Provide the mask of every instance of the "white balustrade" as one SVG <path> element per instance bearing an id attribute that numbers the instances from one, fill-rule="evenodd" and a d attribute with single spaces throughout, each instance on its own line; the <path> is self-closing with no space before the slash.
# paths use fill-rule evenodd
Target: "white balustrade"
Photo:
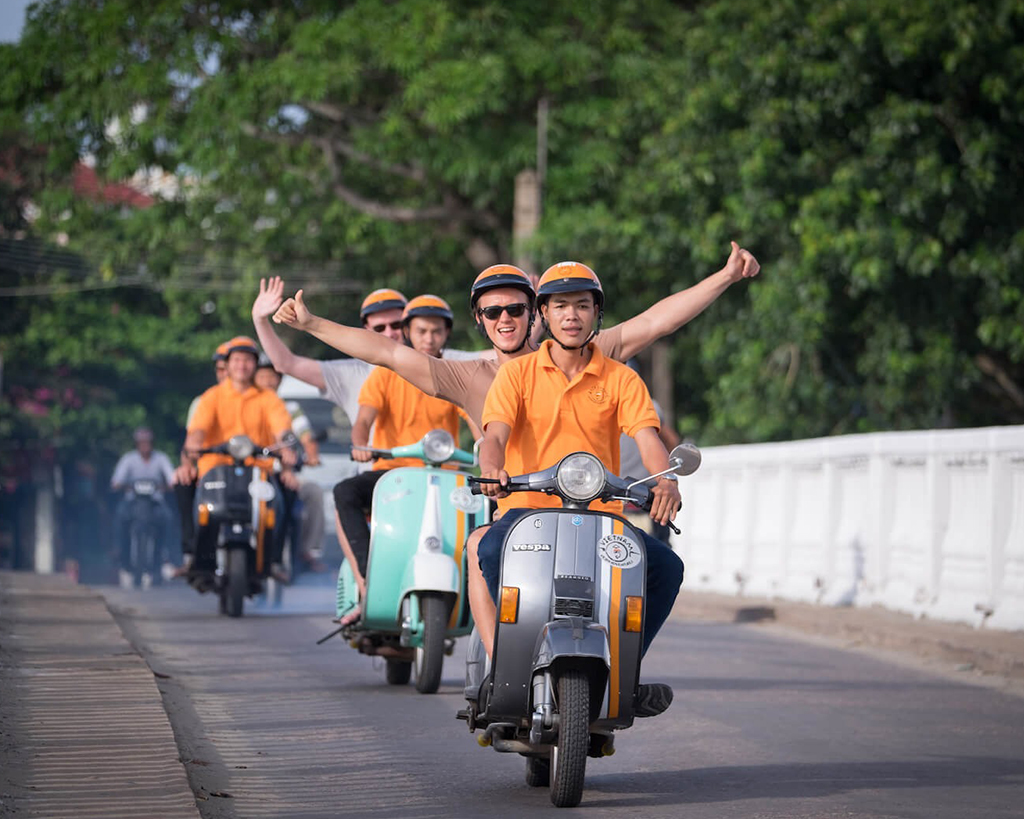
<path id="1" fill-rule="evenodd" d="M 1024 426 L 981 429 L 882 433 L 779 443 L 704 448 L 701 470 L 681 482 L 684 503 L 678 521 L 683 533 L 672 540 L 687 565 L 686 588 L 839 605 L 878 605 L 924 617 L 1006 629 L 1024 629 Z"/>

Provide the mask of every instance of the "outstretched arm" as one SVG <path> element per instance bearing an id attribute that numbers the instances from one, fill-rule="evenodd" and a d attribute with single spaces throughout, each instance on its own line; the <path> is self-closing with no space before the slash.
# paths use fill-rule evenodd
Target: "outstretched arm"
<path id="1" fill-rule="evenodd" d="M 259 341 L 278 372 L 290 375 L 312 385 L 322 391 L 327 389 L 319 361 L 294 354 L 277 335 L 271 323 L 270 319 L 282 304 L 284 284 L 280 277 L 275 276 L 268 279 L 260 279 L 260 291 L 252 307 L 252 316 Z"/>
<path id="2" fill-rule="evenodd" d="M 312 314 L 304 304 L 303 291 L 299 290 L 294 297 L 285 301 L 273 316 L 274 321 L 305 331 L 341 352 L 369 363 L 390 369 L 427 394 L 436 395 L 427 356 L 385 336 L 365 329 L 344 326 Z"/>
<path id="3" fill-rule="evenodd" d="M 638 315 L 622 323 L 622 360 L 629 359 L 657 340 L 676 331 L 698 315 L 716 300 L 732 283 L 758 275 L 760 267 L 755 257 L 748 251 L 731 242 L 732 250 L 724 267 L 691 287 L 663 299 Z"/>

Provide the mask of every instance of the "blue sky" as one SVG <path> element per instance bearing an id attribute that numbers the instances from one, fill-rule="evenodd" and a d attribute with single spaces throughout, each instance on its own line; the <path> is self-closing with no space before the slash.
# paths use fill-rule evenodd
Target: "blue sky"
<path id="1" fill-rule="evenodd" d="M 0 42 L 14 42 L 18 40 L 24 23 L 26 8 L 32 0 L 0 0 Z"/>

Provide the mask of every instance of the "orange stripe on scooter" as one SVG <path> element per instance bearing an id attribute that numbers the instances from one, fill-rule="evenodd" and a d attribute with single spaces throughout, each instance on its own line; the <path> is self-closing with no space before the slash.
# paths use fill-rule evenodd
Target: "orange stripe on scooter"
<path id="1" fill-rule="evenodd" d="M 460 580 L 460 584 L 448 625 L 448 629 L 454 629 L 458 621 L 462 599 L 461 590 L 463 552 L 465 547 L 466 534 L 465 530 L 466 526 L 465 513 L 461 510 L 456 510 L 455 560 Z M 466 482 L 464 475 L 456 475 L 456 487 L 465 486 Z"/>
<path id="2" fill-rule="evenodd" d="M 621 625 L 621 580 L 622 568 L 612 566 L 611 572 L 611 583 L 609 621 L 610 643 L 610 661 L 608 718 L 616 718 L 619 713 L 620 687 L 619 654 Z M 614 534 L 619 535 L 623 534 L 623 525 L 621 521 L 615 520 L 612 527 Z"/>

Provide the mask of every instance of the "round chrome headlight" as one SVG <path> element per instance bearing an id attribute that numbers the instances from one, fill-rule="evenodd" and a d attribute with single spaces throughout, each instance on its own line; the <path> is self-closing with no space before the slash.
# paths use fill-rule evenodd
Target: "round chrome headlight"
<path id="1" fill-rule="evenodd" d="M 244 435 L 237 435 L 230 438 L 227 446 L 228 452 L 232 457 L 238 460 L 244 460 L 250 457 L 253 453 L 255 448 L 251 439 Z"/>
<path id="2" fill-rule="evenodd" d="M 577 502 L 586 502 L 598 497 L 605 485 L 606 471 L 600 460 L 590 453 L 578 452 L 565 457 L 558 465 L 556 473 L 556 482 L 560 492 L 568 499 Z"/>
<path id="3" fill-rule="evenodd" d="M 422 440 L 425 459 L 436 463 L 443 463 L 451 458 L 455 450 L 455 444 L 451 435 L 446 430 L 436 429 L 427 433 Z"/>

